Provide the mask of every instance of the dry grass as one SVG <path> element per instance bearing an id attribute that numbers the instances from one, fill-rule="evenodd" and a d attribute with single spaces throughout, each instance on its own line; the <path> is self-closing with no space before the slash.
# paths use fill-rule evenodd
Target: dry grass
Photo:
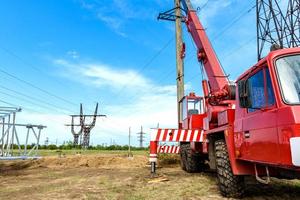
<path id="1" fill-rule="evenodd" d="M 18 162 L 0 163 L 0 168 L 1 172 L 0 177 L 0 199 L 109 199 L 133 200 L 152 199 L 223 199 L 220 195 L 216 184 L 214 174 L 208 173 L 188 174 L 182 171 L 177 163 L 178 161 L 176 156 L 165 156 L 161 157 L 162 161 L 158 170 L 158 174 L 167 177 L 168 181 L 155 183 L 147 183 L 150 179 L 149 168 L 147 165 L 147 157 L 143 155 L 136 155 L 133 160 L 128 159 L 123 153 L 119 154 L 108 154 L 104 154 L 73 156 L 66 156 L 65 158 L 51 157 L 47 157 L 38 161 L 26 161 Z M 269 186 L 262 186 L 258 184 L 250 182 L 247 192 L 249 197 L 245 199 L 300 199 L 300 192 L 299 181 L 288 182 L 275 180 L 275 182 Z"/>

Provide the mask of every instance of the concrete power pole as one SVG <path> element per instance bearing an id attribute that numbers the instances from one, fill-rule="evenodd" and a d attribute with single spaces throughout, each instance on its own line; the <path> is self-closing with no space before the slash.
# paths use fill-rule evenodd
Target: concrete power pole
<path id="1" fill-rule="evenodd" d="M 184 96 L 184 70 L 182 53 L 183 49 L 182 30 L 181 21 L 181 17 L 180 0 L 175 0 L 175 12 L 176 20 L 175 18 L 176 46 L 176 64 L 177 72 L 176 76 L 177 84 L 177 100 L 178 120 L 178 124 L 183 121 L 182 120 L 182 103 L 180 103 L 181 100 Z"/>
<path id="2" fill-rule="evenodd" d="M 129 127 L 129 139 L 128 143 L 129 141 L 128 148 L 128 157 L 133 157 L 133 154 L 131 152 L 131 127 Z"/>

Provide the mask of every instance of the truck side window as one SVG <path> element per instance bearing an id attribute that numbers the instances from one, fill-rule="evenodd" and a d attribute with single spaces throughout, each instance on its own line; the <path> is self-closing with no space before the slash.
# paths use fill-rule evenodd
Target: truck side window
<path id="1" fill-rule="evenodd" d="M 252 108 L 247 110 L 249 111 L 247 112 L 252 112 L 258 109 L 265 107 L 266 103 L 265 93 L 264 90 L 264 75 L 263 70 L 261 70 L 255 74 L 248 79 L 250 93 L 250 97 L 252 104 Z"/>
<path id="2" fill-rule="evenodd" d="M 248 109 L 248 112 L 253 112 L 257 110 L 258 109 L 274 105 L 275 103 L 275 99 L 272 85 L 269 70 L 268 68 L 265 68 L 259 71 L 248 79 L 249 83 L 250 97 L 252 104 L 252 108 Z"/>

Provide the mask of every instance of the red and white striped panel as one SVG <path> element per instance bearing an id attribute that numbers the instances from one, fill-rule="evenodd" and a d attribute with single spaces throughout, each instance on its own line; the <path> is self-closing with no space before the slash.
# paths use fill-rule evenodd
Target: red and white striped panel
<path id="1" fill-rule="evenodd" d="M 154 129 L 152 133 L 151 134 L 151 141 L 173 142 L 203 142 L 203 137 L 204 131 L 202 130 L 192 130 L 174 129 Z"/>
<path id="2" fill-rule="evenodd" d="M 174 154 L 178 154 L 180 149 L 180 147 L 178 146 L 172 146 L 164 145 L 162 146 L 158 146 L 157 151 L 157 153 L 163 153 Z"/>

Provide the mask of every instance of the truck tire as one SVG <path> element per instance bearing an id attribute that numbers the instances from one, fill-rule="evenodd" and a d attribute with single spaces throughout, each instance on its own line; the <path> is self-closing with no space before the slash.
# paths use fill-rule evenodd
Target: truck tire
<path id="1" fill-rule="evenodd" d="M 227 149 L 226 143 L 223 139 L 221 140 L 217 140 L 215 143 L 216 166 L 217 171 L 218 183 L 221 194 L 226 197 L 237 198 L 241 198 L 244 194 L 244 188 L 245 190 L 244 181 L 244 177 L 242 176 L 236 176 L 233 174 L 231 166 Z"/>
<path id="2" fill-rule="evenodd" d="M 184 144 L 180 144 L 180 163 L 182 170 L 186 171 L 186 151 L 185 149 L 186 145 Z"/>
<path id="3" fill-rule="evenodd" d="M 182 149 L 181 154 L 181 168 L 189 173 L 201 172 L 205 168 L 204 164 L 204 160 L 197 154 L 193 152 L 190 146 L 190 143 L 186 143 L 188 144 L 182 144 L 180 149 Z"/>

